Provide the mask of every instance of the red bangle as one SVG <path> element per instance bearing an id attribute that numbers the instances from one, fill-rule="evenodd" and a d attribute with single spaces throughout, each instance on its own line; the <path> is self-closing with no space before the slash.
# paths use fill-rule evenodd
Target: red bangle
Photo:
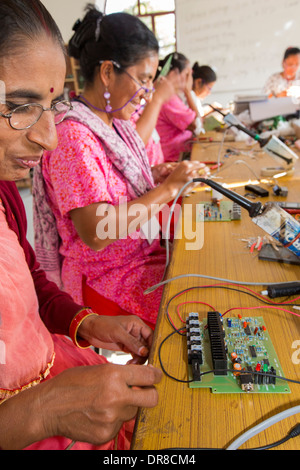
<path id="1" fill-rule="evenodd" d="M 77 338 L 77 334 L 79 327 L 85 318 L 86 318 L 91 315 L 97 315 L 92 310 L 88 308 L 84 308 L 78 312 L 72 320 L 69 329 L 69 335 L 71 339 L 75 345 L 81 348 L 87 348 L 91 346 L 91 345 L 88 341 L 81 339 Z"/>

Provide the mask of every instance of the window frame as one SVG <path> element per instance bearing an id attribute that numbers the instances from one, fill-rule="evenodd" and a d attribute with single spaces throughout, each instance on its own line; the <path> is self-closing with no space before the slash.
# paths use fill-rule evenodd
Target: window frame
<path id="1" fill-rule="evenodd" d="M 136 5 L 133 11 L 134 11 L 134 15 L 140 18 L 151 17 L 152 30 L 154 34 L 155 35 L 156 35 L 155 22 L 155 18 L 159 16 L 163 16 L 173 14 L 174 16 L 174 32 L 175 42 L 174 46 L 176 52 L 177 48 L 177 38 L 176 23 L 175 0 L 174 1 L 174 9 L 172 10 L 142 13 L 141 9 L 144 5 L 142 1 L 141 0 L 137 0 Z M 138 12 L 135 12 L 136 8 Z"/>

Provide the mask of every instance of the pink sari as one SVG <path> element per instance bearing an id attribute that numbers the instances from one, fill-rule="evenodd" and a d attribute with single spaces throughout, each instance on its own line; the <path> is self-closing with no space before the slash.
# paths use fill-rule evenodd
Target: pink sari
<path id="1" fill-rule="evenodd" d="M 151 170 L 144 145 L 130 122 L 114 120 L 115 130 L 109 127 L 83 104 L 74 103 L 75 109 L 68 115 L 68 119 L 58 126 L 58 136 L 59 144 L 56 150 L 50 153 L 45 151 L 42 163 L 42 171 L 44 192 L 41 192 L 41 173 L 34 175 L 38 182 L 34 183 L 35 206 L 39 221 L 44 220 L 42 215 L 47 200 L 55 219 L 52 224 L 56 226 L 61 239 L 60 254 L 63 258 L 62 271 L 62 279 L 65 291 L 69 293 L 77 303 L 83 304 L 82 282 L 84 278 L 89 287 L 116 304 L 124 311 L 139 316 L 145 321 L 155 325 L 161 298 L 162 289 L 158 289 L 145 297 L 144 290 L 162 280 L 165 263 L 165 249 L 161 247 L 159 237 L 151 243 L 137 231 L 126 237 L 115 241 L 102 250 L 96 252 L 83 243 L 76 231 L 70 217 L 70 211 L 104 201 L 114 206 L 119 204 L 121 200 L 126 203 L 142 195 L 154 187 Z M 37 258 L 40 260 L 42 241 L 48 234 L 43 231 L 43 224 L 35 225 Z"/>
<path id="2" fill-rule="evenodd" d="M 37 385 L 44 380 L 48 380 L 65 370 L 77 366 L 102 364 L 107 362 L 105 358 L 96 354 L 91 350 L 81 350 L 76 348 L 70 340 L 62 336 L 50 334 L 39 316 L 38 303 L 33 281 L 25 257 L 24 252 L 19 243 L 16 233 L 8 227 L 3 206 L 0 199 L 0 274 L 1 278 L 0 289 L 1 308 L 0 313 L 0 402 L 24 390 Z M 129 449 L 131 436 L 133 429 L 133 421 L 124 425 L 116 439 L 101 446 L 96 446 L 79 442 L 74 445 L 73 449 L 93 449 L 110 450 L 115 448 L 124 449 Z M 70 443 L 70 439 L 60 436 L 55 436 L 33 444 L 25 449 L 36 450 L 64 450 Z"/>

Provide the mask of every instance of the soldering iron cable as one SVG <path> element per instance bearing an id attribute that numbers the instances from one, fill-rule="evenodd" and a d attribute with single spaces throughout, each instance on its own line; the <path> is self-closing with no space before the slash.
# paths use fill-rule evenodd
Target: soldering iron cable
<path id="1" fill-rule="evenodd" d="M 189 181 L 181 188 L 178 194 L 174 200 L 170 210 L 169 216 L 167 222 L 165 235 L 166 241 L 166 259 L 164 273 L 160 282 L 150 287 L 144 291 L 144 295 L 148 294 L 154 291 L 161 286 L 181 278 L 193 277 L 210 279 L 228 283 L 241 285 L 241 281 L 227 279 L 195 273 L 184 274 L 178 275 L 172 278 L 164 279 L 166 274 L 167 268 L 169 264 L 169 241 L 171 220 L 178 200 L 187 187 L 191 184 L 200 181 L 205 183 L 205 178 L 197 178 Z M 273 286 L 278 285 L 278 283 L 254 282 L 242 282 L 243 285 L 248 286 Z M 285 283 L 288 284 L 296 281 L 292 281 Z"/>
<path id="2" fill-rule="evenodd" d="M 286 418 L 294 415 L 300 413 L 300 405 L 291 408 L 277 414 L 266 420 L 254 427 L 250 429 L 236 439 L 233 443 L 228 446 L 226 450 L 236 450 L 243 444 L 257 434 L 268 428 L 274 424 Z"/>

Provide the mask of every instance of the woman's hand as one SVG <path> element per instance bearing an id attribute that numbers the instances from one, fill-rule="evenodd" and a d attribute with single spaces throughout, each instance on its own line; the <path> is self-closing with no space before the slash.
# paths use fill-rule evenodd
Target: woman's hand
<path id="1" fill-rule="evenodd" d="M 41 398 L 41 420 L 45 416 L 45 434 L 49 436 L 62 435 L 74 440 L 92 443 L 98 445 L 106 442 L 115 437 L 119 431 L 123 423 L 135 417 L 139 407 L 155 407 L 158 402 L 158 395 L 155 385 L 160 382 L 162 375 L 160 370 L 151 366 L 105 364 L 97 366 L 86 366 L 67 370 L 50 380 L 45 382 L 38 387 L 44 388 Z"/>
<path id="2" fill-rule="evenodd" d="M 54 436 L 64 436 L 72 440 L 100 445 L 114 438 L 120 429 L 123 423 L 135 417 L 138 407 L 155 407 L 158 401 L 158 394 L 155 388 L 155 384 L 159 383 L 162 377 L 161 371 L 151 366 L 135 365 L 118 365 L 106 363 L 101 365 L 75 367 L 64 371 L 58 375 L 35 386 L 25 390 L 2 403 L 0 407 L 0 448 L 9 450 L 22 449 L 35 442 Z"/>
<path id="3" fill-rule="evenodd" d="M 185 81 L 186 79 L 185 86 L 185 94 L 189 94 L 191 91 L 193 87 L 193 72 L 190 66 L 186 68 L 186 72 Z"/>
<path id="4" fill-rule="evenodd" d="M 159 99 L 162 104 L 166 102 L 170 99 L 172 95 L 176 94 L 180 88 L 181 80 L 180 75 L 177 68 L 173 70 L 165 77 L 159 77 L 154 84 L 155 90 L 153 97 L 153 99 Z"/>
<path id="5" fill-rule="evenodd" d="M 197 161 L 183 161 L 178 163 L 176 167 L 165 180 L 161 185 L 161 186 L 165 185 L 168 189 L 168 190 L 172 195 L 172 199 L 174 199 L 185 184 L 195 178 L 200 176 L 205 178 L 209 176 L 209 168 L 202 163 Z M 191 192 L 200 183 L 192 183 L 183 191 L 182 195 L 185 195 Z"/>
<path id="6" fill-rule="evenodd" d="M 87 317 L 81 324 L 78 330 L 78 336 L 86 340 L 95 347 L 118 351 L 123 351 L 131 354 L 132 356 L 130 363 L 141 364 L 145 362 L 148 357 L 152 343 L 153 333 L 152 329 L 148 326 L 138 317 L 134 315 L 130 316 L 107 316 L 95 314 Z"/>
<path id="7" fill-rule="evenodd" d="M 152 174 L 155 184 L 159 184 L 163 182 L 174 170 L 177 166 L 179 162 L 166 162 L 154 166 L 151 168 L 152 172 Z"/>

